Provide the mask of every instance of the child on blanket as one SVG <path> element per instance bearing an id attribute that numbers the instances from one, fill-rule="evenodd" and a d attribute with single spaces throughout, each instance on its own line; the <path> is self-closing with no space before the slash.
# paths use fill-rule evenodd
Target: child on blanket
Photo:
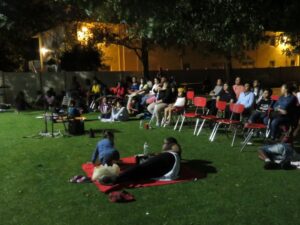
<path id="1" fill-rule="evenodd" d="M 151 179 L 166 180 L 173 180 L 177 178 L 179 174 L 180 168 L 181 152 L 181 148 L 176 139 L 171 137 L 165 139 L 162 148 L 162 152 L 158 154 L 139 164 L 129 168 L 123 171 L 119 176 L 113 177 L 104 176 L 98 181 L 104 185 L 109 185 L 122 183 L 126 183 L 136 181 Z"/>
<path id="2" fill-rule="evenodd" d="M 105 131 L 103 137 L 103 139 L 97 143 L 97 145 L 92 157 L 92 163 L 95 165 L 99 165 L 99 164 L 103 165 L 108 164 L 106 165 L 111 166 L 112 165 L 114 161 L 118 161 L 120 159 L 120 155 L 118 151 L 114 148 L 114 135 L 113 133 L 109 131 Z"/>
<path id="3" fill-rule="evenodd" d="M 300 160 L 300 156 L 292 147 L 289 143 L 279 143 L 271 145 L 266 145 L 260 148 L 258 152 L 259 154 L 259 158 L 266 162 L 265 163 L 264 168 L 267 169 L 291 169 L 295 168 L 291 165 L 291 161 L 298 161 Z"/>

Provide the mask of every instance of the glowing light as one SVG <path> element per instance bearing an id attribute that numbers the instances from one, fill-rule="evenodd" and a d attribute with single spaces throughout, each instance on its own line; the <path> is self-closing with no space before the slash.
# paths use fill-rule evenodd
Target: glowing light
<path id="1" fill-rule="evenodd" d="M 81 28 L 82 32 L 86 33 L 87 31 L 88 33 L 88 28 L 84 26 Z"/>
<path id="2" fill-rule="evenodd" d="M 92 33 L 88 27 L 84 26 L 82 26 L 77 32 L 77 40 L 83 44 L 87 44 L 88 40 L 93 36 Z"/>
<path id="3" fill-rule="evenodd" d="M 279 41 L 279 45 L 278 45 L 280 50 L 283 50 L 288 48 L 289 46 L 288 41 L 289 41 L 287 36 L 282 36 L 280 40 Z"/>
<path id="4" fill-rule="evenodd" d="M 44 47 L 43 46 L 40 50 L 41 54 L 44 56 L 48 53 L 52 51 Z"/>
<path id="5" fill-rule="evenodd" d="M 283 36 L 283 38 L 282 38 L 284 43 L 286 43 L 288 39 L 288 37 L 287 36 Z"/>

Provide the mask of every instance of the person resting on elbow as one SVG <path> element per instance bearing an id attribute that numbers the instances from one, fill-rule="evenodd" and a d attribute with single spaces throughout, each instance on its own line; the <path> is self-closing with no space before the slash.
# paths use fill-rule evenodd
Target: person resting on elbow
<path id="1" fill-rule="evenodd" d="M 181 152 L 181 147 L 178 143 L 176 139 L 171 137 L 165 139 L 162 148 L 162 152 L 149 158 L 141 163 L 133 166 L 127 169 L 117 176 L 113 177 L 105 176 L 98 181 L 104 185 L 110 185 L 124 183 L 137 182 L 137 181 L 153 179 L 158 180 L 174 180 L 178 178 L 180 170 Z"/>

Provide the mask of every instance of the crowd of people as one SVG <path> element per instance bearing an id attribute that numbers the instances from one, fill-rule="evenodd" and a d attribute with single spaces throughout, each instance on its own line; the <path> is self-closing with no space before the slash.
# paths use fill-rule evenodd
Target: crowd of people
<path id="1" fill-rule="evenodd" d="M 278 96 L 273 95 L 272 89 L 263 87 L 258 80 L 254 80 L 252 84 L 248 83 L 242 84 L 240 76 L 235 79 L 235 83 L 231 89 L 226 81 L 221 89 L 222 81 L 219 79 L 214 89 L 210 93 L 212 100 L 210 100 L 208 106 L 212 114 L 216 114 L 217 110 L 215 106 L 215 101 L 225 101 L 228 105 L 226 110 L 225 117 L 229 117 L 231 114 L 229 109 L 229 105 L 232 103 L 242 104 L 244 108 L 242 115 L 244 122 L 253 123 L 263 123 L 269 126 L 270 131 L 269 136 L 270 140 L 275 140 L 279 138 L 283 130 L 293 131 L 292 136 L 296 136 L 299 132 L 300 102 L 300 85 L 284 84 L 281 86 L 280 93 Z"/>
<path id="2" fill-rule="evenodd" d="M 67 112 L 76 115 L 92 111 L 98 111 L 100 114 L 99 119 L 104 122 L 121 121 L 125 121 L 134 116 L 140 118 L 146 117 L 150 118 L 150 126 L 163 126 L 171 123 L 173 113 L 178 109 L 183 109 L 187 104 L 186 95 L 186 89 L 178 86 L 176 82 L 172 77 L 168 79 L 164 76 L 160 75 L 151 80 L 146 80 L 143 77 L 138 80 L 135 76 L 129 77 L 124 81 L 118 81 L 115 87 L 108 87 L 96 78 L 91 82 L 86 80 L 83 86 L 74 76 L 67 92 L 63 91 L 58 95 L 52 87 L 44 94 L 39 91 L 36 98 L 32 104 L 26 102 L 24 93 L 20 92 L 15 99 L 15 103 L 17 110 L 22 110 L 29 107 L 36 107 L 47 108 L 51 107 L 58 112 L 61 108 L 62 103 L 66 97 L 69 99 L 68 104 L 71 108 Z M 292 130 L 294 136 L 298 135 L 300 128 L 299 116 L 300 94 L 299 85 L 295 85 L 283 84 L 277 98 L 273 96 L 272 89 L 266 88 L 256 79 L 251 83 L 242 83 L 241 77 L 236 77 L 232 86 L 227 82 L 223 82 L 222 79 L 217 79 L 216 84 L 211 90 L 204 94 L 208 98 L 207 107 L 209 114 L 217 115 L 218 111 L 216 104 L 217 101 L 222 101 L 227 103 L 227 107 L 224 114 L 227 118 L 231 116 L 230 108 L 230 104 L 235 103 L 244 105 L 244 110 L 242 115 L 245 122 L 254 123 L 263 123 L 269 126 L 270 130 L 270 139 L 275 140 L 279 138 L 283 130 L 287 129 Z"/>

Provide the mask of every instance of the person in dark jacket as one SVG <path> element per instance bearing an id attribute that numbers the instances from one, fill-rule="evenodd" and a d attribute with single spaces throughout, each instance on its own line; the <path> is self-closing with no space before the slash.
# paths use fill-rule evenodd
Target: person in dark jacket
<path id="1" fill-rule="evenodd" d="M 17 95 L 15 99 L 15 104 L 17 112 L 26 110 L 26 109 L 30 108 L 30 107 L 25 98 L 25 95 L 23 91 L 20 91 Z"/>

